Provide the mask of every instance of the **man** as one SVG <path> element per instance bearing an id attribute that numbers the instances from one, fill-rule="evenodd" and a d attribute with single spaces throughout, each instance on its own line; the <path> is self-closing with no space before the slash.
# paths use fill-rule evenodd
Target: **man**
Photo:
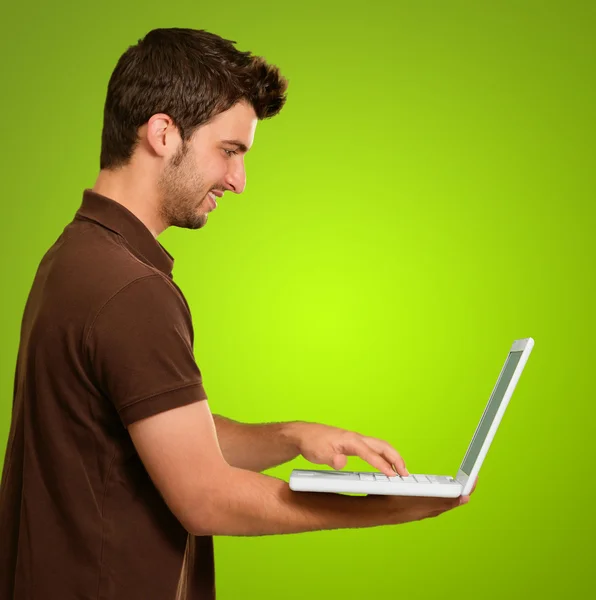
<path id="1" fill-rule="evenodd" d="M 243 193 L 246 181 L 243 156 L 252 146 L 258 120 L 275 116 L 284 105 L 287 82 L 275 67 L 209 32 L 184 29 L 156 29 L 122 55 L 110 79 L 105 107 L 99 175 L 93 189 L 84 190 L 82 206 L 40 263 L 24 312 L 15 379 L 13 410 L 0 494 L 0 597 L 4 600 L 43 600 L 79 598 L 118 600 L 206 599 L 215 597 L 212 536 L 277 534 L 402 523 L 436 515 L 469 500 L 347 496 L 290 492 L 287 483 L 259 472 L 302 455 L 312 462 L 342 469 L 348 455 L 357 455 L 382 472 L 408 474 L 403 460 L 393 447 L 382 440 L 315 423 L 242 424 L 210 413 L 201 373 L 193 355 L 193 330 L 189 307 L 172 277 L 173 259 L 155 238 L 169 226 L 201 229 L 224 192 Z"/>

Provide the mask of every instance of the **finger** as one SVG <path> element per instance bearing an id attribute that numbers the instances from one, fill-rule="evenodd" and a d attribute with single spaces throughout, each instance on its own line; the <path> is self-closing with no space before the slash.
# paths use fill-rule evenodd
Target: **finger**
<path id="1" fill-rule="evenodd" d="M 405 464 L 405 461 L 395 448 L 385 441 L 380 439 L 368 436 L 363 436 L 362 438 L 364 442 L 377 452 L 382 455 L 389 464 L 395 465 L 397 473 L 402 476 L 408 476 L 409 474 Z"/>
<path id="2" fill-rule="evenodd" d="M 473 487 L 470 493 L 470 494 L 473 493 L 476 488 L 477 483 L 478 481 L 478 477 L 476 477 Z"/>
<path id="3" fill-rule="evenodd" d="M 383 457 L 383 456 L 372 449 L 372 448 L 359 438 L 355 438 L 350 441 L 345 443 L 343 449 L 344 453 L 360 457 L 372 466 L 386 475 L 390 477 L 394 475 L 390 462 Z"/>
<path id="4" fill-rule="evenodd" d="M 331 467 L 337 470 L 340 470 L 344 468 L 347 462 L 347 458 L 345 455 L 341 454 L 335 454 L 332 459 Z"/>

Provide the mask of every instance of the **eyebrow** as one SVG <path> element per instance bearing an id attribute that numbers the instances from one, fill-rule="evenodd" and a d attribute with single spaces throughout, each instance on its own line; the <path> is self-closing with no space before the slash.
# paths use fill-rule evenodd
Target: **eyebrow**
<path id="1" fill-rule="evenodd" d="M 248 148 L 245 144 L 240 141 L 236 140 L 222 140 L 222 143 L 225 143 L 234 145 L 238 146 L 238 149 L 242 151 L 244 153 L 248 152 Z"/>

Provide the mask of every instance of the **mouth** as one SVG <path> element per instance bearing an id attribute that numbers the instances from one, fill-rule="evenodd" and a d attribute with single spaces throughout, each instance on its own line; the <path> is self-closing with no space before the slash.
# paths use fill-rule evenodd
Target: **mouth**
<path id="1" fill-rule="evenodd" d="M 211 209 L 212 210 L 216 209 L 217 207 L 217 203 L 216 198 L 217 192 L 213 190 L 212 189 L 207 195 L 210 201 Z M 217 197 L 220 197 L 224 194 L 223 193 L 222 194 Z"/>

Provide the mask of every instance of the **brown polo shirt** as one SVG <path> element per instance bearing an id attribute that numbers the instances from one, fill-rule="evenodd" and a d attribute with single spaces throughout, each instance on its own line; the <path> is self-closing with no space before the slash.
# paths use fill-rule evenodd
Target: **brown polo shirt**
<path id="1" fill-rule="evenodd" d="M 207 398 L 193 353 L 193 332 L 190 311 L 182 293 L 172 279 L 173 259 L 132 212 L 108 198 L 85 189 L 81 208 L 40 262 L 25 308 L 16 368 L 12 417 L 0 489 L 0 599 L 10 600 L 175 600 L 180 582 L 187 600 L 214 599 L 213 538 L 189 536 L 153 485 L 131 441 L 127 427 L 136 420 Z"/>

